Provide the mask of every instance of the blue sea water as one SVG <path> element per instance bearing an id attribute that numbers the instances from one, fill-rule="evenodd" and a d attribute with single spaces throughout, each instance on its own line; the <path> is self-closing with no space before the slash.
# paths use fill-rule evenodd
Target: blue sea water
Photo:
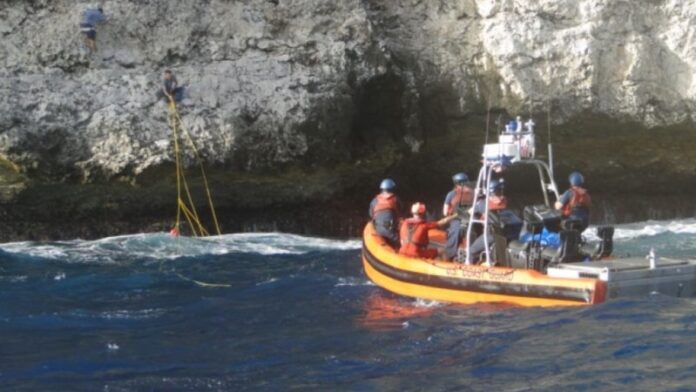
<path id="1" fill-rule="evenodd" d="M 236 234 L 204 239 L 173 238 L 165 234 L 146 234 L 82 241 L 0 244 L 0 390 L 133 391 L 355 390 L 360 391 L 540 391 L 696 391 L 696 299 L 674 298 L 658 295 L 616 300 L 588 308 L 518 308 L 502 305 L 451 305 L 395 296 L 369 283 L 361 268 L 359 240 L 344 241 L 275 234 Z M 696 220 L 667 222 L 646 222 L 619 226 L 616 237 L 616 254 L 644 255 L 653 246 L 660 256 L 696 257 Z M 193 280 L 219 285 L 203 286 Z"/>

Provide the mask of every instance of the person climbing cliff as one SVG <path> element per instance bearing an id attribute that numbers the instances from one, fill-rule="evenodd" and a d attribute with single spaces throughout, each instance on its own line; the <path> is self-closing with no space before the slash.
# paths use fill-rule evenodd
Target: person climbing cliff
<path id="1" fill-rule="evenodd" d="M 171 70 L 168 69 L 164 71 L 162 88 L 158 92 L 158 99 L 165 98 L 169 102 L 180 102 L 183 98 L 183 87 L 179 86 L 176 78 Z"/>
<path id="2" fill-rule="evenodd" d="M 90 54 L 97 52 L 96 37 L 96 25 L 107 21 L 102 7 L 91 7 L 84 10 L 81 16 L 80 29 L 85 38 L 85 46 L 90 50 Z"/>

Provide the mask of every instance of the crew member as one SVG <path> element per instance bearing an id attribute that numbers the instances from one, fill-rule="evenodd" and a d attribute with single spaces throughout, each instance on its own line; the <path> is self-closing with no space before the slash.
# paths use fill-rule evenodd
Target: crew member
<path id="1" fill-rule="evenodd" d="M 96 8 L 88 8 L 84 10 L 81 16 L 80 29 L 85 38 L 85 46 L 90 50 L 90 54 L 97 52 L 96 39 L 96 25 L 106 21 L 102 6 Z"/>
<path id="2" fill-rule="evenodd" d="M 374 197 L 370 204 L 368 213 L 373 222 L 375 229 L 394 249 L 398 249 L 399 245 L 399 235 L 398 231 L 399 213 L 401 205 L 397 195 L 394 192 L 396 185 L 392 179 L 387 178 L 382 181 L 380 185 L 381 193 Z"/>
<path id="3" fill-rule="evenodd" d="M 446 260 L 452 260 L 456 257 L 460 241 L 464 230 L 462 230 L 462 218 L 464 217 L 459 216 L 460 211 L 466 211 L 473 203 L 473 190 L 465 184 L 470 180 L 465 173 L 457 173 L 452 178 L 455 187 L 446 195 L 445 201 L 443 207 L 443 216 L 449 216 L 454 215 L 458 218 L 451 221 L 448 227 L 447 234 L 447 241 L 445 247 L 445 253 L 444 255 Z"/>
<path id="4" fill-rule="evenodd" d="M 399 253 L 407 256 L 434 259 L 438 254 L 437 250 L 428 248 L 429 241 L 428 236 L 428 231 L 432 229 L 443 227 L 456 218 L 456 215 L 450 215 L 438 221 L 431 221 L 429 222 L 425 220 L 426 206 L 422 203 L 418 202 L 413 204 L 411 208 L 412 218 L 407 219 L 402 222 L 400 230 L 401 246 Z"/>
<path id="5" fill-rule="evenodd" d="M 507 198 L 503 195 L 504 186 L 503 182 L 499 180 L 491 180 L 489 184 L 488 211 L 493 212 L 505 209 L 507 208 L 508 204 Z M 482 233 L 472 244 L 470 250 L 471 260 L 476 262 L 480 259 L 480 255 L 485 251 L 485 237 Z M 486 215 L 486 198 L 482 196 L 476 203 L 473 209 L 473 213 L 480 219 L 485 220 L 489 218 Z M 489 229 L 489 246 L 492 246 L 494 242 L 494 237 L 492 234 L 492 230 Z M 490 220 L 487 225 L 490 225 Z"/>
<path id="6" fill-rule="evenodd" d="M 578 230 L 582 233 L 589 225 L 589 211 L 591 204 L 591 199 L 587 190 L 582 187 L 584 184 L 584 178 L 580 172 L 575 171 L 570 174 L 569 179 L 570 187 L 560 198 L 555 204 L 555 208 L 561 211 L 564 218 L 577 219 L 581 221 L 581 226 Z"/>
<path id="7" fill-rule="evenodd" d="M 183 87 L 179 86 L 176 78 L 171 70 L 167 69 L 164 71 L 162 87 L 158 92 L 158 98 L 165 98 L 169 102 L 180 102 L 183 98 Z"/>

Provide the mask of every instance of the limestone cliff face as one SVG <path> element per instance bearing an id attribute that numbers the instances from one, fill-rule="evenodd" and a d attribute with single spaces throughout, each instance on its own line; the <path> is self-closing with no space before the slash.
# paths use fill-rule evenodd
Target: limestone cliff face
<path id="1" fill-rule="evenodd" d="M 5 201 L 18 194 L 7 190 L 19 182 L 67 181 L 71 183 L 138 180 L 143 174 L 171 164 L 173 158 L 166 104 L 155 97 L 164 68 L 171 68 L 187 92 L 180 111 L 208 165 L 226 173 L 287 177 L 284 170 L 299 170 L 292 179 L 311 177 L 314 185 L 300 186 L 281 200 L 323 199 L 364 179 L 372 180 L 388 172 L 409 174 L 402 158 L 411 157 L 448 171 L 458 164 L 474 170 L 487 105 L 495 115 L 545 114 L 549 105 L 554 126 L 576 126 L 601 118 L 594 135 L 604 137 L 627 123 L 627 130 L 677 127 L 691 139 L 696 93 L 692 74 L 695 66 L 696 1 L 670 0 L 464 0 L 442 1 L 410 0 L 199 0 L 101 1 L 109 22 L 98 27 L 98 54 L 87 55 L 77 28 L 82 10 L 96 3 L 68 0 L 0 1 L 0 170 Z M 609 161 L 610 172 L 641 167 L 629 158 Z M 355 174 L 349 181 L 339 182 L 322 173 L 325 169 Z M 246 186 L 258 195 L 277 191 L 249 180 Z M 459 162 L 460 142 L 468 145 L 472 156 Z M 223 204 L 242 203 L 240 194 L 228 194 Z M 570 163 L 583 161 L 573 155 L 575 145 L 565 146 Z M 606 146 L 586 153 L 605 158 Z M 680 150 L 670 156 L 683 159 L 692 153 Z M 436 152 L 444 161 L 418 156 Z M 667 150 L 683 144 L 678 141 L 659 147 Z M 414 182 L 413 193 L 427 182 Z M 369 169 L 370 162 L 382 171 Z"/>
<path id="2" fill-rule="evenodd" d="M 187 94 L 181 112 L 209 162 L 237 161 L 245 169 L 301 159 L 314 151 L 319 141 L 335 141 L 331 144 L 321 143 L 317 156 L 332 156 L 351 123 L 345 117 L 351 101 L 351 85 L 385 70 L 384 52 L 375 41 L 367 14 L 358 1 L 300 1 L 288 2 L 256 1 L 103 1 L 108 22 L 98 28 L 98 54 L 87 56 L 77 27 L 81 11 L 90 3 L 70 1 L 5 2 L 0 19 L 2 73 L 0 107 L 0 151 L 13 162 L 47 173 L 77 172 L 84 178 L 138 175 L 142 170 L 170 159 L 170 133 L 166 120 L 167 106 L 155 98 L 164 68 L 172 68 Z"/>
<path id="3" fill-rule="evenodd" d="M 419 72 L 418 80 L 449 79 L 460 96 L 476 100 L 491 100 L 492 105 L 503 108 L 510 112 L 534 110 L 544 106 L 549 99 L 554 103 L 554 120 L 560 122 L 585 111 L 604 114 L 617 119 L 634 121 L 650 127 L 693 121 L 694 96 L 693 69 L 696 64 L 696 48 L 692 42 L 694 32 L 694 1 L 618 1 L 532 0 L 528 1 L 498 0 L 463 1 L 447 2 L 409 1 L 388 2 L 389 6 L 373 6 L 370 15 L 388 49 L 409 57 L 407 70 Z M 461 109 L 471 108 L 471 103 L 464 101 Z"/>

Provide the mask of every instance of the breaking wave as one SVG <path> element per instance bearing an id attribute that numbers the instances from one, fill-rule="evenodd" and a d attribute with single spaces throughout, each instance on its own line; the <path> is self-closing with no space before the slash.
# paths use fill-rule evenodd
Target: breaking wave
<path id="1" fill-rule="evenodd" d="M 0 249 L 8 253 L 54 260 L 65 260 L 78 263 L 118 263 L 136 258 L 157 260 L 210 255 L 222 255 L 232 253 L 250 253 L 264 255 L 294 254 L 299 255 L 314 251 L 329 250 L 348 250 L 360 248 L 360 241 L 356 239 L 350 240 L 341 240 L 307 237 L 293 234 L 273 233 L 243 233 L 201 238 L 189 237 L 173 237 L 165 233 L 150 233 L 109 237 L 92 241 L 78 240 L 51 242 L 21 242 L 1 244 Z"/>

